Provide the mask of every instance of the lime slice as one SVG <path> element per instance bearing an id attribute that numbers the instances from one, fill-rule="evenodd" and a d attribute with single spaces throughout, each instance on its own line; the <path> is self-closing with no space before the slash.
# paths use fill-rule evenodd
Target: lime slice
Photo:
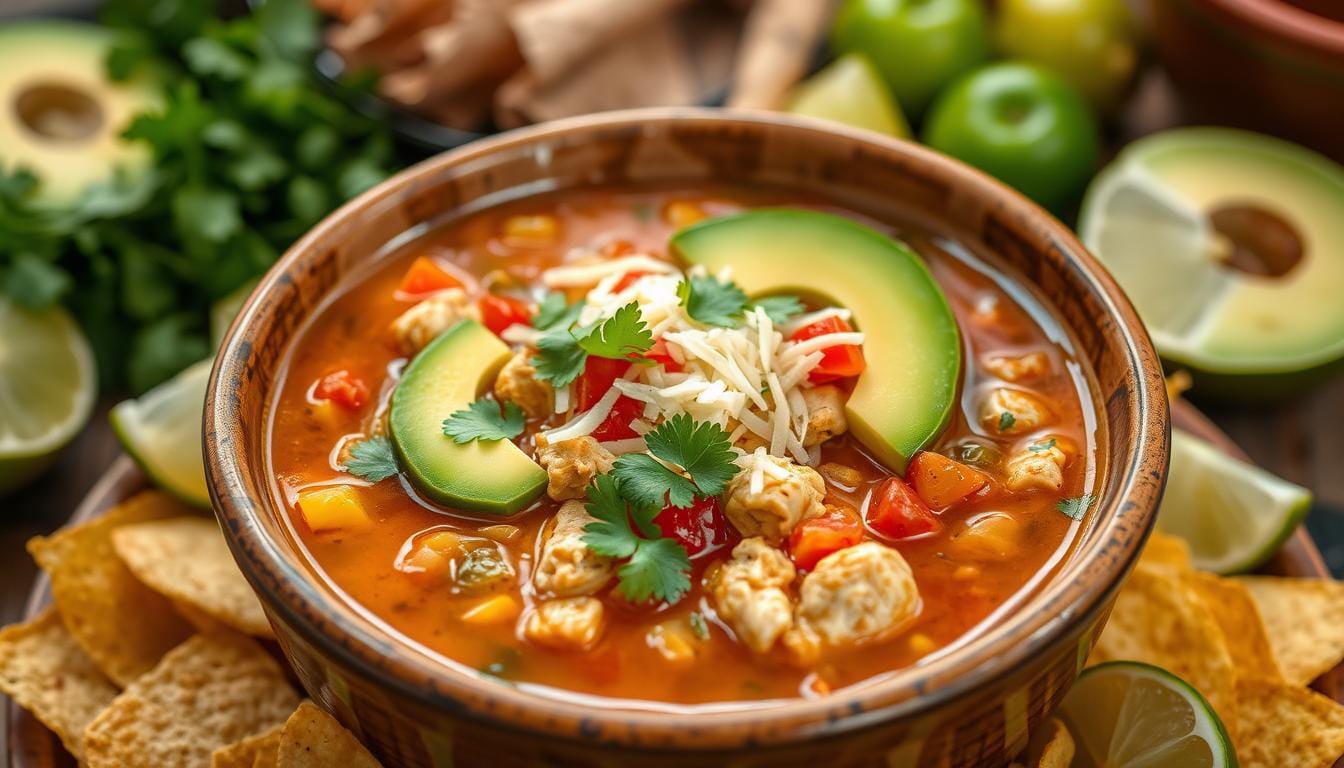
<path id="1" fill-rule="evenodd" d="M 1159 528 L 1184 539 L 1189 543 L 1195 568 L 1222 574 L 1242 572 L 1256 568 L 1275 551 L 1300 523 L 1310 507 L 1311 495 L 1308 490 L 1280 478 L 1260 468 L 1232 457 L 1210 444 L 1180 430 L 1173 430 L 1170 470 L 1157 522 Z"/>
<path id="2" fill-rule="evenodd" d="M 205 483 L 201 432 L 205 394 L 213 360 L 207 359 L 194 364 L 170 380 L 155 387 L 138 398 L 121 402 L 110 413 L 111 423 L 123 446 L 157 485 L 193 505 L 209 509 L 210 501 Z"/>
<path id="3" fill-rule="evenodd" d="M 236 316 L 258 283 L 258 278 L 248 281 L 238 288 L 212 305 L 210 312 L 210 327 L 213 346 L 218 349 L 224 337 Z"/>
<path id="4" fill-rule="evenodd" d="M 96 372 L 93 355 L 84 336 L 70 316 L 60 308 L 37 311 L 25 310 L 0 296 L 0 494 L 15 490 L 50 465 L 58 453 L 80 430 L 88 420 L 97 394 Z"/>
<path id="5" fill-rule="evenodd" d="M 1344 204 L 1344 168 L 1325 157 L 1277 139 L 1231 129 L 1183 128 L 1148 136 L 1129 145 L 1090 185 L 1079 219 L 1079 235 L 1119 281 L 1143 319 L 1160 354 L 1168 361 L 1207 375 L 1200 384 L 1240 396 L 1282 393 L 1314 380 L 1344 357 L 1344 302 L 1339 301 L 1338 288 L 1344 281 L 1344 222 L 1337 213 Z"/>
<path id="6" fill-rule="evenodd" d="M 1058 714 L 1074 738 L 1077 748 L 1072 768 L 1235 768 L 1238 764 L 1234 748 L 1217 714 L 1194 688 L 1163 669 L 1138 662 L 1118 661 L 1102 664 L 1084 671 L 1063 701 Z"/>
<path id="7" fill-rule="evenodd" d="M 860 54 L 849 54 L 837 60 L 798 86 L 788 109 L 791 113 L 826 119 L 903 138 L 910 138 L 910 130 L 891 93 L 870 62 Z"/>

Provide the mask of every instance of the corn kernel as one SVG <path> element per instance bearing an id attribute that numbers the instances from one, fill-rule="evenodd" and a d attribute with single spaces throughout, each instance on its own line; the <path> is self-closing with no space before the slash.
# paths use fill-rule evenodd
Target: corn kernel
<path id="1" fill-rule="evenodd" d="M 477 532 L 482 536 L 503 544 L 507 544 L 517 540 L 521 536 L 522 532 L 520 528 L 512 525 L 501 524 L 482 527 Z"/>
<path id="2" fill-rule="evenodd" d="M 449 573 L 450 559 L 444 555 L 430 548 L 423 546 L 417 546 L 396 564 L 396 569 L 410 576 L 432 580 L 446 579 Z"/>
<path id="3" fill-rule="evenodd" d="M 553 242 L 559 236 L 559 224 L 555 216 L 545 215 L 521 215 L 509 217 L 504 223 L 504 233 L 507 238 L 538 244 Z"/>
<path id="4" fill-rule="evenodd" d="M 462 536 L 452 531 L 439 531 L 425 537 L 419 544 L 424 547 L 451 558 L 461 553 Z"/>
<path id="5" fill-rule="evenodd" d="M 668 661 L 679 664 L 688 663 L 696 657 L 694 642 L 679 622 L 665 622 L 652 628 L 646 636 L 646 643 Z"/>
<path id="6" fill-rule="evenodd" d="M 937 644 L 931 637 L 921 632 L 911 635 L 908 641 L 908 645 L 913 652 L 922 656 L 931 653 L 937 649 Z"/>
<path id="7" fill-rule="evenodd" d="M 298 495 L 298 504 L 300 512 L 309 528 L 315 532 L 338 530 L 359 530 L 371 526 L 372 522 L 359 496 L 358 488 L 347 485 L 323 487 L 301 491 Z"/>
<path id="8" fill-rule="evenodd" d="M 707 217 L 707 214 L 700 205 L 686 201 L 673 201 L 664 208 L 664 216 L 667 222 L 679 228 L 693 224 Z"/>
<path id="9" fill-rule="evenodd" d="M 465 622 L 478 625 L 499 624 L 514 621 L 521 612 L 521 608 L 514 596 L 502 594 L 487 599 L 469 609 L 461 615 L 461 619 Z"/>

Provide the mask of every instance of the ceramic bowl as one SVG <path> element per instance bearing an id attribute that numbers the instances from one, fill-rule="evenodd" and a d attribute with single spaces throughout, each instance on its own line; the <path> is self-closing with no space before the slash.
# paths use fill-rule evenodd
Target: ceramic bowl
<path id="1" fill-rule="evenodd" d="M 1179 90 L 1189 119 L 1249 128 L 1296 140 L 1344 162 L 1344 5 L 1337 0 L 1150 0 L 1154 41 L 1167 70 Z"/>
<path id="2" fill-rule="evenodd" d="M 205 445 L 211 495 L 236 558 L 259 594 L 286 654 L 310 696 L 352 729 L 388 766 L 817 766 L 997 766 L 1021 750 L 1073 682 L 1152 523 L 1168 463 L 1168 409 L 1159 364 L 1132 306 L 1066 227 L 1016 193 L 966 166 L 911 143 L 788 116 L 685 109 L 611 113 L 534 127 L 471 144 L 408 169 L 336 211 L 298 242 L 269 273 L 235 322 L 219 354 L 206 403 Z M 820 698 L 767 706 L 730 705 L 675 713 L 584 705 L 525 692 L 453 669 L 400 640 L 368 614 L 344 600 L 298 553 L 283 522 L 286 514 L 272 495 L 267 458 L 268 407 L 285 350 L 305 321 L 350 271 L 386 252 L 389 241 L 460 206 L 597 183 L 638 184 L 673 180 L 688 186 L 700 181 L 770 184 L 830 197 L 845 206 L 888 223 L 914 222 L 1000 260 L 1059 314 L 1095 373 L 1095 398 L 1105 437 L 1098 498 L 1091 520 L 1059 573 L 1014 613 L 958 650 L 924 664 Z"/>

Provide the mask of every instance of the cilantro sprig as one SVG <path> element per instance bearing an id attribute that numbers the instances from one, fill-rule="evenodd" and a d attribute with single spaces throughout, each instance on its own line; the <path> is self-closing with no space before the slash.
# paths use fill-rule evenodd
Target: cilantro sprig
<path id="1" fill-rule="evenodd" d="M 555 327 L 569 328 L 577 319 L 585 304 L 582 300 L 568 305 L 565 295 L 560 292 L 553 291 L 547 293 L 538 305 L 538 314 L 533 318 L 532 325 L 539 330 L 548 330 Z"/>
<path id="2" fill-rule="evenodd" d="M 586 334 L 577 337 L 579 346 L 590 355 L 612 359 L 636 358 L 641 356 L 653 346 L 652 333 L 642 319 L 640 308 L 637 302 L 631 302 L 619 308 L 611 317 L 606 319 Z"/>
<path id="3" fill-rule="evenodd" d="M 366 481 L 375 483 L 397 474 L 398 466 L 394 450 L 389 439 L 380 435 L 358 442 L 350 448 L 350 457 L 345 464 L 346 471 Z"/>
<path id="4" fill-rule="evenodd" d="M 620 480 L 628 497 L 641 504 L 661 506 L 665 501 L 676 507 L 688 507 L 699 497 L 713 496 L 722 492 L 737 471 L 728 435 L 720 426 L 710 422 L 695 422 L 688 414 L 678 414 L 644 435 L 649 454 L 635 453 L 625 454 L 616 460 L 613 471 Z M 684 475 L 670 468 L 669 464 L 684 471 Z"/>
<path id="5" fill-rule="evenodd" d="M 1075 521 L 1082 520 L 1087 511 L 1094 502 L 1094 496 L 1091 494 L 1085 494 L 1078 497 L 1065 499 L 1056 503 L 1056 510 Z"/>
<path id="6" fill-rule="evenodd" d="M 714 277 L 701 275 L 688 277 L 677 286 L 677 293 L 689 316 L 700 323 L 724 327 L 735 327 L 741 320 L 748 302 L 746 294 L 733 282 L 721 281 Z"/>
<path id="7" fill-rule="evenodd" d="M 586 525 L 583 541 L 594 553 L 627 561 L 617 569 L 618 589 L 631 602 L 643 602 L 654 599 L 674 604 L 690 590 L 690 562 L 688 554 L 675 540 L 661 536 L 661 531 L 653 522 L 662 506 L 633 503 L 623 494 L 621 482 L 613 474 L 599 475 L 588 488 L 587 512 L 597 520 Z"/>
<path id="8" fill-rule="evenodd" d="M 799 297 L 788 295 L 766 297 L 753 302 L 752 306 L 762 308 L 774 324 L 781 324 L 804 312 L 804 306 Z"/>
<path id="9" fill-rule="evenodd" d="M 569 327 L 576 321 L 578 312 L 566 308 L 567 315 L 561 316 L 553 303 L 550 312 L 556 317 L 538 342 L 538 354 L 531 359 L 539 380 L 547 381 L 557 388 L 569 385 L 581 374 L 589 356 L 638 361 L 653 345 L 652 333 L 642 319 L 638 304 L 632 302 L 617 310 L 612 316 L 594 325 L 578 329 Z"/>
<path id="10" fill-rule="evenodd" d="M 512 402 L 504 402 L 501 412 L 501 404 L 495 400 L 482 398 L 470 403 L 467 408 L 453 413 L 442 424 L 443 433 L 458 443 L 465 443 L 475 440 L 495 441 L 515 438 L 524 431 L 524 415 L 520 407 Z"/>

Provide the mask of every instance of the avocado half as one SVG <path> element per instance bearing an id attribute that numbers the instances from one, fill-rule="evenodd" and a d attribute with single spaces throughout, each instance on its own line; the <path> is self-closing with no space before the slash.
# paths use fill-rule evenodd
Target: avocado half
<path id="1" fill-rule="evenodd" d="M 460 444 L 444 434 L 442 424 L 451 414 L 465 408 L 485 391 L 512 353 L 507 345 L 478 322 L 465 319 L 433 341 L 410 362 L 394 390 L 389 421 L 390 435 L 403 469 L 418 493 L 439 504 L 462 510 L 498 515 L 512 514 L 531 504 L 547 486 L 547 473 L 510 440 L 476 441 Z"/>
<path id="2" fill-rule="evenodd" d="M 890 469 L 903 474 L 908 461 L 945 429 L 955 406 L 961 366 L 961 346 L 958 327 L 950 306 L 921 259 L 906 246 L 870 228 L 840 216 L 800 209 L 763 209 L 703 221 L 678 232 L 671 240 L 672 250 L 688 263 L 704 265 L 712 274 L 730 266 L 735 281 L 751 296 L 790 293 L 849 308 L 856 328 L 865 334 L 864 354 L 867 363 L 846 406 L 851 432 Z"/>
<path id="3" fill-rule="evenodd" d="M 111 178 L 117 167 L 132 175 L 146 172 L 151 158 L 146 147 L 120 138 L 134 116 L 161 104 L 158 90 L 152 80 L 141 78 L 122 83 L 109 81 L 103 62 L 113 43 L 113 34 L 98 25 L 64 20 L 33 20 L 0 24 L 0 167 L 25 167 L 38 177 L 37 203 L 59 207 L 73 203 L 89 185 Z"/>

